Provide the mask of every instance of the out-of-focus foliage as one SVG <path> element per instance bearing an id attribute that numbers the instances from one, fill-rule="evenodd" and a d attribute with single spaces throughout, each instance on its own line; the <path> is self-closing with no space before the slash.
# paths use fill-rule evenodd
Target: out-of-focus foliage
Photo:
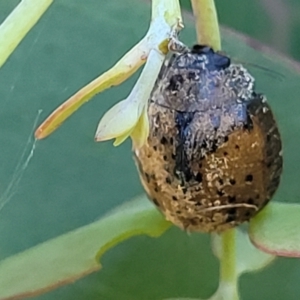
<path id="1" fill-rule="evenodd" d="M 300 44 L 300 38 L 299 34 L 300 26 L 300 0 L 256 0 L 248 1 L 232 0 L 228 1 L 220 0 L 215 0 L 218 11 L 219 19 L 220 23 L 238 31 L 253 37 L 279 51 L 297 59 L 300 60 L 300 54 L 299 50 Z M 182 6 L 189 10 L 191 9 L 190 0 L 181 0 Z"/>

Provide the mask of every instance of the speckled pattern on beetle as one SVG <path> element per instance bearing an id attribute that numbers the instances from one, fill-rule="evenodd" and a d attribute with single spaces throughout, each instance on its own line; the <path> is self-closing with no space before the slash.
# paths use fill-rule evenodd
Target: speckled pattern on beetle
<path id="1" fill-rule="evenodd" d="M 268 203 L 279 185 L 282 168 L 282 146 L 280 136 L 276 122 L 264 95 L 255 92 L 254 79 L 242 65 L 232 64 L 230 58 L 205 46 L 197 45 L 183 53 L 175 53 L 163 67 L 148 102 L 148 112 L 150 131 L 147 143 L 141 149 L 135 149 L 135 156 L 142 183 L 149 197 L 170 222 L 188 231 L 220 232 L 233 227 L 251 218 Z"/>

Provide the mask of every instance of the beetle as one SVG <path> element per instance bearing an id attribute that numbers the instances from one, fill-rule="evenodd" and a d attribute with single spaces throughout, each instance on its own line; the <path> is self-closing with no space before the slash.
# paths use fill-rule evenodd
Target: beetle
<path id="1" fill-rule="evenodd" d="M 220 232 L 238 225 L 255 216 L 271 199 L 279 185 L 283 162 L 282 157 L 282 144 L 277 124 L 265 96 L 255 91 L 255 81 L 246 68 L 239 64 L 234 64 L 228 56 L 205 45 L 196 45 L 181 53 L 174 53 L 161 70 L 148 102 L 148 113 L 150 132 L 146 144 L 133 151 L 142 183 L 148 196 L 170 222 L 188 231 Z"/>

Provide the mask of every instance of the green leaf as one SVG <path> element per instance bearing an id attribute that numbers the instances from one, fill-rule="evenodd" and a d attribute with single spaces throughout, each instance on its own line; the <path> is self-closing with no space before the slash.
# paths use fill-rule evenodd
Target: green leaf
<path id="1" fill-rule="evenodd" d="M 275 257 L 273 255 L 267 254 L 259 250 L 255 247 L 253 245 L 250 241 L 247 233 L 241 230 L 236 230 L 235 250 L 236 256 L 236 260 L 235 264 L 236 268 L 236 272 L 239 276 L 246 272 L 251 272 L 256 271 L 263 268 L 274 260 Z M 216 256 L 220 259 L 222 250 L 221 237 L 220 235 L 213 235 L 212 244 L 213 250 Z"/>
<path id="2" fill-rule="evenodd" d="M 239 299 L 238 286 L 238 282 L 240 277 L 243 273 L 256 271 L 263 268 L 273 261 L 275 257 L 269 254 L 262 252 L 253 246 L 250 241 L 247 233 L 238 229 L 233 229 L 220 234 L 221 235 L 214 234 L 212 240 L 212 247 L 215 254 L 220 261 L 220 280 L 219 287 L 215 294 L 209 300 L 216 300 Z"/>
<path id="3" fill-rule="evenodd" d="M 38 110 L 43 109 L 41 120 L 78 89 L 110 67 L 145 34 L 149 24 L 150 6 L 148 1 L 140 0 L 105 1 L 85 0 L 56 0 L 34 28 L 25 38 L 1 70 L 0 85 L 1 113 L 0 124 L 0 143 L 1 147 L 0 164 L 0 189 L 3 195 L 15 174 L 15 166 L 24 149 Z M 142 191 L 132 157 L 130 141 L 117 148 L 112 147 L 112 143 L 94 143 L 94 134 L 99 119 L 117 101 L 127 96 L 135 81 L 135 76 L 120 86 L 110 89 L 82 108 L 52 136 L 38 143 L 33 158 L 23 174 L 23 178 L 19 185 L 14 185 L 9 196 L 14 195 L 0 213 L 0 258 L 3 259 L 92 222 L 104 214 Z M 37 297 L 38 300 L 68 299 L 145 300 L 159 300 L 167 298 L 208 298 L 218 287 L 218 261 L 211 253 L 208 235 L 195 234 L 189 235 L 173 227 L 160 238 L 156 239 L 140 236 L 125 241 L 106 253 L 102 260 L 103 266 L 102 270 L 74 283 Z M 284 172 L 279 190 L 272 201 L 291 202 L 300 202 L 299 165 L 300 124 L 299 119 L 300 111 L 299 98 L 300 92 L 298 64 L 246 37 L 228 30 L 222 30 L 223 48 L 236 61 L 253 63 L 284 75 L 284 81 L 267 71 L 246 64 L 256 79 L 257 91 L 265 93 L 276 115 L 283 140 L 284 150 Z M 242 276 L 240 282 L 242 300 L 262 299 L 299 300 L 300 260 L 279 258 L 267 268 L 254 274 L 250 273 Z M 255 27 L 260 32 L 262 27 L 253 22 L 253 15 L 246 11 L 241 17 L 240 12 L 241 6 L 227 1 L 228 17 L 235 23 L 236 18 L 248 19 L 249 28 Z M 194 25 L 190 14 L 185 14 L 185 27 L 180 37 L 191 46 L 195 41 Z M 0 12 L 2 20 L 18 1 L 2 1 Z M 260 13 L 255 15 L 262 20 L 268 20 L 258 0 L 256 6 Z M 25 157 L 32 149 L 29 143 Z"/>
<path id="4" fill-rule="evenodd" d="M 37 2 L 33 0 L 25 0 L 20 3 L 9 16 L 0 26 L 0 39 L 1 43 L 0 48 L 0 67 L 2 66 L 11 54 L 26 35 L 35 24 L 41 17 L 47 9 L 53 0 L 44 0 Z"/>
<path id="5" fill-rule="evenodd" d="M 72 282 L 79 278 L 100 269 L 99 258 L 110 248 L 124 240 L 136 235 L 145 234 L 155 237 L 160 235 L 169 228 L 171 224 L 167 222 L 151 203 L 144 197 L 140 197 L 125 204 L 100 220 L 54 239 L 50 240 L 0 262 L 0 299 L 14 299 L 16 298 L 35 295 L 58 286 Z"/>
<path id="6" fill-rule="evenodd" d="M 166 299 L 163 300 L 200 300 L 202 299 L 196 298 L 198 299 L 192 298 L 170 298 Z"/>
<path id="7" fill-rule="evenodd" d="M 263 252 L 259 250 L 250 242 L 248 234 L 242 230 L 236 229 L 231 232 L 233 240 L 230 239 L 225 242 L 232 242 L 235 248 L 230 250 L 235 254 L 235 261 L 232 262 L 231 268 L 231 281 L 226 278 L 222 278 L 222 274 L 220 277 L 220 282 L 217 290 L 208 300 L 223 300 L 232 299 L 234 293 L 238 288 L 238 279 L 243 273 L 256 271 L 265 267 L 275 259 L 275 256 Z M 216 256 L 220 261 L 221 264 L 228 264 L 226 253 L 227 249 L 223 249 L 223 245 L 224 234 L 212 234 L 212 248 Z M 201 300 L 199 299 L 181 298 L 164 299 L 167 300 Z M 225 255 L 222 262 L 223 251 Z"/>
<path id="8" fill-rule="evenodd" d="M 300 205 L 296 204 L 277 203 L 273 203 L 269 205 L 254 218 L 250 223 L 249 232 L 251 240 L 257 247 L 263 251 L 277 256 L 300 257 Z"/>

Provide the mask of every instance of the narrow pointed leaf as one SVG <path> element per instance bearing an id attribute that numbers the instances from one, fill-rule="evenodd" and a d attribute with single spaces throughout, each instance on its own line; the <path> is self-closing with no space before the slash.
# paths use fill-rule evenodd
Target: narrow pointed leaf
<path id="1" fill-rule="evenodd" d="M 144 110 L 141 116 L 140 117 L 138 122 L 134 129 L 134 130 L 131 135 L 133 142 L 135 148 L 139 148 L 143 145 L 144 145 L 148 137 L 149 133 L 149 125 L 147 109 L 144 109 Z"/>
<path id="2" fill-rule="evenodd" d="M 136 140 L 139 145 L 145 141 L 148 135 L 149 129 L 148 119 L 146 113 L 145 107 L 147 104 L 153 87 L 164 59 L 165 56 L 155 50 L 151 50 L 146 65 L 130 94 L 126 99 L 113 106 L 102 118 L 98 126 L 95 137 L 96 141 L 103 141 L 122 136 L 121 139 L 117 141 L 117 145 L 125 137 L 132 129 L 134 134 L 134 126 L 138 125 L 134 136 L 140 138 Z M 144 117 L 140 117 L 144 111 Z"/>
<path id="3" fill-rule="evenodd" d="M 88 101 L 95 95 L 113 86 L 118 85 L 130 77 L 144 63 L 147 56 L 147 51 L 144 40 L 142 40 L 119 60 L 113 67 L 85 86 L 72 96 L 55 110 L 52 113 L 38 128 L 35 133 L 36 138 L 41 139 L 46 137 L 59 127 L 59 126 L 81 106 Z"/>
<path id="4" fill-rule="evenodd" d="M 120 136 L 116 138 L 113 144 L 115 147 L 120 145 L 122 143 L 129 137 L 133 130 L 134 129 L 131 129 Z"/>
<path id="5" fill-rule="evenodd" d="M 139 119 L 138 106 L 135 101 L 131 101 L 128 99 L 119 102 L 115 105 L 108 111 L 104 115 L 101 120 L 96 131 L 95 138 L 96 141 L 103 141 L 122 136 L 128 136 L 128 132 L 132 131 L 134 126 L 135 126 Z"/>
<path id="6" fill-rule="evenodd" d="M 35 25 L 51 4 L 54 0 L 22 0 L 19 4 L 9 16 L 5 20 L 0 26 L 0 67 L 5 63 L 8 58 L 26 35 L 31 29 Z"/>
<path id="7" fill-rule="evenodd" d="M 166 221 L 151 203 L 144 197 L 139 197 L 117 208 L 111 213 L 98 221 L 48 241 L 4 260 L 0 262 L 0 299 L 18 299 L 27 296 L 32 296 L 74 281 L 92 272 L 96 271 L 100 268 L 99 259 L 108 249 L 128 238 L 135 235 L 146 234 L 155 237 L 159 236 L 170 227 L 170 223 Z"/>

